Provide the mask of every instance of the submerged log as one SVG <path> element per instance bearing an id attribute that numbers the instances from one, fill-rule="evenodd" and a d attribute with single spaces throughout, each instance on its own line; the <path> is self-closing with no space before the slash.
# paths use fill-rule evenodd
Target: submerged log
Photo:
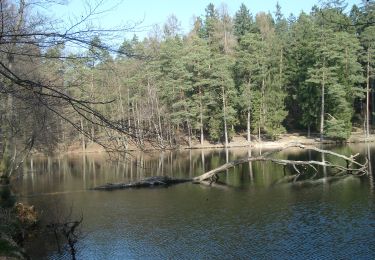
<path id="1" fill-rule="evenodd" d="M 110 183 L 92 188 L 94 190 L 115 190 L 120 189 L 139 188 L 160 187 L 166 187 L 172 185 L 181 183 L 190 182 L 193 180 L 191 179 L 178 179 L 172 178 L 168 176 L 154 176 L 139 181 L 127 183 Z"/>

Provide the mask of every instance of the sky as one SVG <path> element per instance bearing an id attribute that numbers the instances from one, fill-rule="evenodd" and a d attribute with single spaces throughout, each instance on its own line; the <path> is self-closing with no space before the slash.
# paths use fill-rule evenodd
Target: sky
<path id="1" fill-rule="evenodd" d="M 104 3 L 99 10 L 104 12 L 96 16 L 92 22 L 103 27 L 114 27 L 126 24 L 141 23 L 136 29 L 124 37 L 131 38 L 135 32 L 141 39 L 146 36 L 154 24 L 158 24 L 162 27 L 168 16 L 174 14 L 181 23 L 182 33 L 186 33 L 191 29 L 194 16 L 200 16 L 204 15 L 206 6 L 211 2 L 218 8 L 224 2 L 228 7 L 229 12 L 233 16 L 243 2 L 250 10 L 253 15 L 261 11 L 270 12 L 274 15 L 276 3 L 279 2 L 283 14 L 287 17 L 292 13 L 297 16 L 302 11 L 309 13 L 313 5 L 319 5 L 319 0 L 229 0 L 225 1 L 221 0 L 164 0 L 104 0 Z M 92 6 L 100 0 L 88 0 L 84 1 L 78 0 L 70 0 L 66 6 L 61 6 L 52 9 L 53 15 L 61 18 L 67 20 L 73 17 L 80 17 L 87 9 L 87 3 L 91 3 Z M 361 0 L 347 0 L 349 8 L 354 4 L 360 5 Z"/>

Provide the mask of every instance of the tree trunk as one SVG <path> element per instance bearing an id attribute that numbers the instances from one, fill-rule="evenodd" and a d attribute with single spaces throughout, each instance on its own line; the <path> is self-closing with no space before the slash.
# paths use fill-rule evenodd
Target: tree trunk
<path id="1" fill-rule="evenodd" d="M 191 140 L 192 132 L 191 127 L 189 122 L 187 122 L 188 134 L 188 140 L 189 148 L 191 148 Z"/>
<path id="2" fill-rule="evenodd" d="M 157 97 L 155 98 L 156 100 L 156 108 L 157 112 L 158 126 L 158 130 L 160 138 L 160 143 L 163 147 L 164 145 L 163 128 L 162 126 L 161 113 L 159 107 L 159 101 Z"/>
<path id="3" fill-rule="evenodd" d="M 368 138 L 370 134 L 370 95 L 370 55 L 369 50 L 368 48 L 367 55 L 367 69 L 366 88 L 366 134 L 366 138 Z"/>
<path id="4" fill-rule="evenodd" d="M 223 97 L 222 96 L 223 106 L 223 112 L 224 126 L 224 130 L 225 144 L 226 149 L 228 146 L 228 133 L 227 128 L 226 111 L 226 104 L 225 93 L 225 89 L 223 85 L 222 89 L 222 93 Z"/>
<path id="5" fill-rule="evenodd" d="M 282 87 L 282 82 L 283 66 L 283 46 L 281 46 L 280 55 L 280 63 L 279 74 L 280 90 Z"/>
<path id="6" fill-rule="evenodd" d="M 248 110 L 247 117 L 247 140 L 250 145 L 251 142 L 250 122 L 251 117 L 250 110 Z"/>
<path id="7" fill-rule="evenodd" d="M 262 81 L 261 96 L 261 105 L 260 122 L 262 127 L 264 128 L 265 120 L 266 120 L 265 115 L 266 115 L 265 110 L 266 109 L 265 106 L 265 80 L 263 77 Z"/>
<path id="8" fill-rule="evenodd" d="M 249 97 L 248 103 L 249 101 L 248 105 L 247 122 L 247 140 L 250 145 L 251 141 L 251 104 L 251 84 L 250 79 L 249 77 L 248 84 Z"/>
<path id="9" fill-rule="evenodd" d="M 134 124 L 137 140 L 138 145 L 140 145 L 140 147 L 143 143 L 143 135 L 141 127 L 140 115 L 138 107 L 138 103 L 136 101 L 135 104 L 132 105 L 134 106 L 133 109 L 134 119 L 135 123 Z"/>
<path id="10" fill-rule="evenodd" d="M 131 119 L 132 109 L 130 99 L 130 91 L 128 88 L 127 95 L 127 100 L 128 116 L 127 114 L 128 122 L 128 130 L 130 134 L 133 134 L 134 133 L 131 126 Z"/>
<path id="11" fill-rule="evenodd" d="M 121 90 L 121 87 L 119 83 L 118 85 L 119 102 L 119 106 L 120 118 L 122 120 L 122 124 L 126 123 L 125 122 L 125 112 Z M 127 149 L 128 144 L 126 135 L 124 135 L 120 138 L 122 138 L 122 142 L 126 149 Z M 129 126 L 128 124 L 128 128 L 125 130 L 129 132 Z M 126 126 L 125 127 L 126 129 Z"/>
<path id="12" fill-rule="evenodd" d="M 82 150 L 85 151 L 86 147 L 84 132 L 84 126 L 82 116 L 80 119 L 81 136 L 81 138 Z"/>
<path id="13" fill-rule="evenodd" d="M 259 115 L 258 130 L 258 141 L 261 142 L 261 124 L 262 110 L 260 106 L 259 108 Z"/>
<path id="14" fill-rule="evenodd" d="M 202 95 L 201 89 L 199 86 L 199 90 L 200 106 L 200 142 L 202 146 L 204 141 L 203 122 L 203 112 Z"/>
<path id="15" fill-rule="evenodd" d="M 321 114 L 320 131 L 320 141 L 323 142 L 324 134 L 324 118 L 325 110 L 324 112 L 325 106 L 325 72 L 323 69 L 323 77 L 321 89 L 322 90 L 321 97 Z"/>
<path id="16" fill-rule="evenodd" d="M 94 77 L 93 68 L 92 66 L 91 73 L 91 97 L 93 101 L 94 99 Z M 94 124 L 92 123 L 91 126 L 91 141 L 93 144 L 95 137 L 95 131 Z M 94 116 L 92 113 L 91 118 L 92 122 L 93 122 L 94 122 Z M 94 64 L 91 65 L 94 66 Z"/>

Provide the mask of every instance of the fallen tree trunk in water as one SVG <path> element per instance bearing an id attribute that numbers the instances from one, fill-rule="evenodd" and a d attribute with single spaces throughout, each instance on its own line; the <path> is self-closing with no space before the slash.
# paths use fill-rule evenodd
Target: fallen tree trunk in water
<path id="1" fill-rule="evenodd" d="M 294 183 L 298 178 L 298 177 L 304 174 L 303 169 L 298 169 L 297 165 L 298 166 L 302 166 L 313 169 L 317 174 L 318 170 L 315 166 L 320 166 L 329 168 L 337 170 L 337 174 L 349 174 L 357 176 L 360 176 L 368 173 L 368 160 L 363 164 L 359 163 L 354 159 L 360 154 L 352 155 L 349 157 L 330 151 L 311 146 L 306 146 L 301 144 L 295 143 L 291 143 L 285 147 L 265 153 L 261 156 L 244 158 L 230 162 L 229 162 L 218 167 L 192 179 L 194 183 L 199 183 L 208 180 L 212 180 L 217 174 L 235 166 L 241 164 L 248 162 L 253 162 L 257 161 L 270 162 L 284 166 L 291 165 L 297 173 L 294 179 Z M 305 150 L 310 150 L 315 151 L 322 154 L 328 154 L 334 156 L 343 160 L 346 162 L 346 166 L 335 164 L 325 160 L 321 161 L 299 161 L 291 160 L 277 159 L 270 157 L 274 154 L 282 151 L 289 148 L 299 148 Z"/>
<path id="2" fill-rule="evenodd" d="M 179 179 L 171 178 L 167 176 L 154 176 L 139 181 L 128 183 L 107 183 L 107 184 L 92 188 L 94 189 L 92 190 L 115 190 L 120 189 L 139 188 L 160 187 L 166 187 L 172 185 L 181 183 L 190 182 L 193 180 L 191 179 Z"/>
<path id="3" fill-rule="evenodd" d="M 164 187 L 180 183 L 191 182 L 201 184 L 210 185 L 218 181 L 218 177 L 217 174 L 242 163 L 259 161 L 270 162 L 284 166 L 291 165 L 296 173 L 291 179 L 295 182 L 309 169 L 312 169 L 315 173 L 313 178 L 317 175 L 318 171 L 317 166 L 326 167 L 337 171 L 336 176 L 343 175 L 361 176 L 368 173 L 368 160 L 363 164 L 359 163 L 355 158 L 360 154 L 352 155 L 349 157 L 330 151 L 311 146 L 307 146 L 296 143 L 292 143 L 282 148 L 265 153 L 261 156 L 244 158 L 230 162 L 229 162 L 192 179 L 176 179 L 165 176 L 157 176 L 144 179 L 136 182 L 128 183 L 120 183 L 114 184 L 110 183 L 93 188 L 93 190 L 109 190 L 135 188 L 144 188 L 160 186 Z M 343 160 L 346 164 L 346 167 L 338 164 L 334 164 L 326 160 L 320 161 L 316 161 L 312 160 L 308 161 L 302 161 L 279 159 L 272 158 L 271 156 L 289 148 L 299 148 L 305 150 L 311 150 L 323 154 L 327 154 Z"/>

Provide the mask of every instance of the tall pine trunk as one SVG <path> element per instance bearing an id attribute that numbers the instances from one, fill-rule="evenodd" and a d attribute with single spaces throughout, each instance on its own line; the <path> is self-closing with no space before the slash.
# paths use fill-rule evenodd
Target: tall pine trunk
<path id="1" fill-rule="evenodd" d="M 188 140 L 189 148 L 191 148 L 192 142 L 191 138 L 192 134 L 191 126 L 189 121 L 187 121 L 188 135 Z"/>
<path id="2" fill-rule="evenodd" d="M 250 145 L 251 141 L 251 85 L 250 78 L 248 82 L 249 100 L 248 106 L 247 121 L 247 140 Z"/>
<path id="3" fill-rule="evenodd" d="M 203 112 L 202 95 L 201 89 L 199 86 L 199 90 L 200 106 L 200 142 L 202 146 L 204 141 L 203 122 Z"/>
<path id="4" fill-rule="evenodd" d="M 370 96 L 370 49 L 368 49 L 367 54 L 367 69 L 366 88 L 366 132 L 365 136 L 368 137 L 369 137 L 370 133 Z"/>
<path id="5" fill-rule="evenodd" d="M 251 135 L 250 130 L 251 124 L 250 122 L 251 118 L 250 109 L 248 109 L 247 118 L 247 140 L 250 145 L 251 141 Z"/>
<path id="6" fill-rule="evenodd" d="M 224 130 L 225 144 L 226 149 L 228 146 L 228 139 L 227 122 L 226 107 L 225 90 L 224 85 L 222 88 L 222 92 L 223 98 L 222 96 L 223 106 L 223 112 L 224 126 Z"/>
<path id="7" fill-rule="evenodd" d="M 324 123 L 325 105 L 325 72 L 323 69 L 323 77 L 321 89 L 322 90 L 321 97 L 321 114 L 320 131 L 320 140 L 322 143 L 324 136 Z"/>

